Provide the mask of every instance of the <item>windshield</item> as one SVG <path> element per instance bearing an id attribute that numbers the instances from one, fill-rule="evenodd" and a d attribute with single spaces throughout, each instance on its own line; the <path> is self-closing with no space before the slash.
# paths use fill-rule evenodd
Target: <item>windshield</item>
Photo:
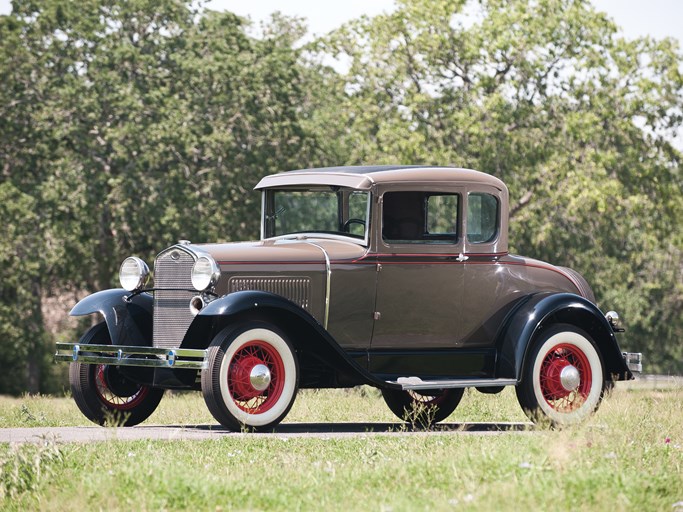
<path id="1" fill-rule="evenodd" d="M 293 234 L 313 233 L 345 236 L 365 240 L 369 206 L 369 192 L 335 187 L 312 187 L 305 188 L 274 190 L 270 189 L 265 191 L 264 238 Z"/>

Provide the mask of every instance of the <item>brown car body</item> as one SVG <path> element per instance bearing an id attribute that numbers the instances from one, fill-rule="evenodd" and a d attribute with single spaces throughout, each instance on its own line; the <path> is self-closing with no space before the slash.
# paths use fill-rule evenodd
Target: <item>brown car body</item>
<path id="1" fill-rule="evenodd" d="M 374 166 L 299 170 L 264 177 L 255 188 L 263 193 L 261 241 L 217 244 L 180 243 L 160 252 L 155 262 L 155 281 L 153 289 L 109 290 L 84 299 L 73 309 L 72 315 L 103 313 L 109 343 L 120 348 L 115 362 L 107 349 L 85 351 L 79 344 L 61 344 L 57 359 L 73 361 L 75 365 L 96 365 L 143 388 L 203 388 L 210 409 L 225 426 L 234 426 L 239 421 L 255 428 L 274 425 L 284 417 L 291 403 L 278 418 L 249 422 L 260 414 L 235 398 L 239 410 L 229 413 L 236 390 L 220 382 L 239 370 L 250 371 L 252 385 L 259 387 L 255 368 L 267 373 L 268 384 L 288 366 L 268 366 L 265 356 L 248 363 L 213 361 L 212 345 L 228 353 L 236 335 L 223 334 L 233 326 L 253 322 L 269 326 L 290 345 L 296 364 L 296 387 L 338 387 L 368 384 L 382 388 L 388 404 L 397 414 L 415 402 L 415 396 L 427 396 L 429 405 L 449 410 L 446 399 L 466 386 L 494 393 L 506 385 L 516 385 L 525 410 L 550 405 L 551 420 L 562 424 L 561 407 L 554 404 L 558 397 L 578 395 L 582 385 L 599 371 L 604 382 L 632 378 L 631 369 L 639 369 L 639 354 L 623 355 L 616 342 L 618 316 L 612 312 L 605 317 L 595 305 L 592 291 L 584 278 L 574 271 L 508 253 L 508 190 L 500 179 L 469 169 L 416 166 Z M 296 215 L 278 204 L 278 194 L 302 194 L 320 190 L 339 199 L 333 230 L 280 232 L 287 216 Z M 571 347 L 558 349 L 544 375 L 552 377 L 550 385 L 530 385 L 534 348 L 558 326 L 565 326 L 570 340 L 575 330 L 597 350 L 575 349 L 578 363 L 571 359 Z M 216 266 L 215 284 L 198 294 L 190 278 L 190 269 L 203 256 Z M 592 399 L 587 390 L 567 415 Z M 263 391 L 265 404 L 274 391 Z"/>

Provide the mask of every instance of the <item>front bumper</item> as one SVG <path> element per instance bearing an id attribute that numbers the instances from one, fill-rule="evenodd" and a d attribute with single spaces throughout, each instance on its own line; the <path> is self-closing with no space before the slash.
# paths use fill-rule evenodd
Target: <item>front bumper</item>
<path id="1" fill-rule="evenodd" d="M 55 361 L 68 362 L 76 362 L 88 364 L 108 364 L 120 366 L 129 366 L 200 370 L 206 369 L 208 365 L 206 350 L 176 348 L 176 349 L 145 347 L 100 345 L 69 343 L 56 343 L 57 349 L 55 356 Z"/>
<path id="2" fill-rule="evenodd" d="M 638 373 L 642 372 L 642 353 L 636 353 L 622 352 L 622 356 L 626 365 L 631 372 L 638 372 Z"/>

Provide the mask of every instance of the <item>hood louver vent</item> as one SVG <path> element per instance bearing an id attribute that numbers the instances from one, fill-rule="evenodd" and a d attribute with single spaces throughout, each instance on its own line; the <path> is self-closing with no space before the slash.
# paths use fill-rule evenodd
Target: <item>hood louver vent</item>
<path id="1" fill-rule="evenodd" d="M 231 293 L 240 291 L 255 290 L 268 292 L 276 294 L 286 298 L 300 307 L 310 312 L 310 278 L 306 277 L 294 278 L 270 277 L 241 277 L 234 277 L 229 280 L 229 292 Z"/>

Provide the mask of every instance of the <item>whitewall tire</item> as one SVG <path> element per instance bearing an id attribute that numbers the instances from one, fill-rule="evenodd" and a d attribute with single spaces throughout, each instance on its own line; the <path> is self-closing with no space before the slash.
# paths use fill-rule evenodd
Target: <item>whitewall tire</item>
<path id="1" fill-rule="evenodd" d="M 582 421 L 596 410 L 603 396 L 606 386 L 602 360 L 599 352 L 590 336 L 582 330 L 568 324 L 558 324 L 543 334 L 530 351 L 526 359 L 522 380 L 516 389 L 519 403 L 533 421 L 545 417 L 554 425 L 558 426 L 575 424 Z"/>
<path id="2" fill-rule="evenodd" d="M 233 430 L 244 428 L 262 430 L 275 426 L 285 417 L 293 404 L 297 392 L 299 372 L 296 356 L 284 333 L 275 327 L 264 323 L 250 323 L 231 328 L 226 328 L 217 335 L 209 348 L 207 369 L 202 371 L 201 381 L 204 398 L 211 413 L 221 424 Z"/>

